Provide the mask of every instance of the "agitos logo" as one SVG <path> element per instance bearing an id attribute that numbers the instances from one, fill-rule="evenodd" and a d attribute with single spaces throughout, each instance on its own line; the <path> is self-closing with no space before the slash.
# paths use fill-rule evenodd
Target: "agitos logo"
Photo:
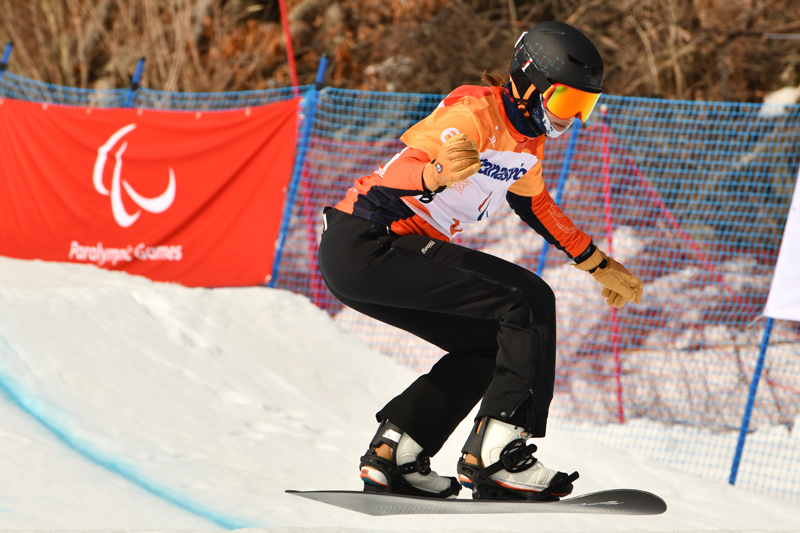
<path id="1" fill-rule="evenodd" d="M 155 198 L 147 198 L 138 193 L 126 180 L 122 179 L 123 156 L 128 146 L 127 141 L 120 142 L 127 134 L 136 128 L 136 124 L 130 124 L 115 132 L 99 149 L 93 172 L 93 184 L 97 192 L 105 196 L 110 196 L 112 213 L 116 222 L 123 228 L 129 227 L 139 218 L 142 210 L 152 213 L 162 213 L 170 207 L 175 199 L 176 185 L 174 170 L 169 166 L 169 183 L 165 191 Z M 103 178 L 109 152 L 116 148 L 114 155 L 115 161 L 110 190 L 104 185 Z M 124 189 L 128 196 L 140 209 L 133 213 L 128 213 L 122 200 L 122 189 Z"/>

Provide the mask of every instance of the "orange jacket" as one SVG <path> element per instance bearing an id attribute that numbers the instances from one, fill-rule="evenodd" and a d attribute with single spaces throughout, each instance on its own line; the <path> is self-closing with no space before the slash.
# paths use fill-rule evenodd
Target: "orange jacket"
<path id="1" fill-rule="evenodd" d="M 448 241 L 469 224 L 485 220 L 507 201 L 518 215 L 551 243 L 574 258 L 585 252 L 591 243 L 591 238 L 575 226 L 554 202 L 547 191 L 542 178 L 545 136 L 529 138 L 516 131 L 505 114 L 501 87 L 461 86 L 448 95 L 430 115 L 406 131 L 400 138 L 407 147 L 370 175 L 361 177 L 336 206 L 340 210 L 387 226 L 398 235 L 419 234 Z M 464 132 L 477 143 L 482 165 L 479 172 L 435 195 L 431 202 L 422 204 L 422 168 L 437 155 L 440 148 L 449 137 Z"/>

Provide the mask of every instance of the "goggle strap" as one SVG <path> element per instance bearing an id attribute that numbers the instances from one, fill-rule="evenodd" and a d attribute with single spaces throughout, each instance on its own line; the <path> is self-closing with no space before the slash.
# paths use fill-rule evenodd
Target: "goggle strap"
<path id="1" fill-rule="evenodd" d="M 524 61 L 519 61 L 520 65 L 520 70 L 524 75 L 540 92 L 544 93 L 551 85 L 547 78 L 538 68 L 532 57 L 530 55 L 525 45 L 523 45 L 518 47 L 518 54 L 527 59 Z"/>

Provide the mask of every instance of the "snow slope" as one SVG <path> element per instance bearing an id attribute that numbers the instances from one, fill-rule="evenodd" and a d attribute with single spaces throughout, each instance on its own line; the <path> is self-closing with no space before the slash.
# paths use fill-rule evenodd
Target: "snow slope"
<path id="1" fill-rule="evenodd" d="M 286 495 L 284 489 L 359 489 L 358 460 L 375 430 L 374 412 L 415 378 L 414 372 L 365 347 L 303 297 L 274 289 L 190 289 L 87 266 L 0 258 L 0 423 L 0 530 L 194 530 L 270 528 L 276 533 L 314 527 L 321 531 L 375 530 L 478 531 L 666 531 L 726 530 L 800 531 L 800 507 L 675 471 L 633 454 L 610 448 L 560 428 L 555 420 L 537 455 L 550 467 L 581 471 L 578 493 L 613 487 L 634 487 L 656 492 L 668 501 L 668 513 L 654 517 L 538 515 L 534 519 L 518 515 L 372 518 Z M 453 476 L 459 451 L 471 423 L 465 422 L 433 462 L 434 469 Z"/>

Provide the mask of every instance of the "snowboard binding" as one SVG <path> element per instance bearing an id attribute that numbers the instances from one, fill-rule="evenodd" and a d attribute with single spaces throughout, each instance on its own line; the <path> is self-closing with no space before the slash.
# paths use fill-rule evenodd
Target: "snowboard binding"
<path id="1" fill-rule="evenodd" d="M 572 482 L 579 478 L 578 472 L 569 473 L 557 472 L 542 491 L 515 488 L 491 478 L 503 470 L 512 474 L 520 473 L 534 467 L 538 461 L 533 455 L 537 449 L 536 444 L 526 444 L 524 437 L 509 441 L 502 450 L 498 462 L 482 467 L 481 446 L 487 425 L 477 422 L 475 431 L 471 433 L 464 447 L 463 454 L 458 463 L 457 470 L 461 484 L 473 491 L 473 499 L 502 500 L 554 501 L 572 493 L 573 487 Z M 479 464 L 473 464 L 465 461 L 468 454 L 478 459 Z"/>
<path id="2" fill-rule="evenodd" d="M 395 461 L 398 455 L 398 444 L 403 433 L 401 429 L 388 421 L 384 421 L 373 439 L 366 454 L 362 456 L 360 462 L 361 478 L 364 483 L 364 492 L 376 492 L 438 498 L 447 498 L 454 497 L 461 491 L 461 486 L 455 478 L 442 478 L 450 481 L 449 486 L 444 490 L 436 492 L 427 491 L 413 485 L 406 477 L 411 474 L 417 474 L 424 476 L 437 475 L 431 471 L 430 462 L 430 456 L 424 451 L 419 452 L 414 461 L 398 465 Z M 392 460 L 379 456 L 375 450 L 382 444 L 386 444 L 392 449 Z"/>

